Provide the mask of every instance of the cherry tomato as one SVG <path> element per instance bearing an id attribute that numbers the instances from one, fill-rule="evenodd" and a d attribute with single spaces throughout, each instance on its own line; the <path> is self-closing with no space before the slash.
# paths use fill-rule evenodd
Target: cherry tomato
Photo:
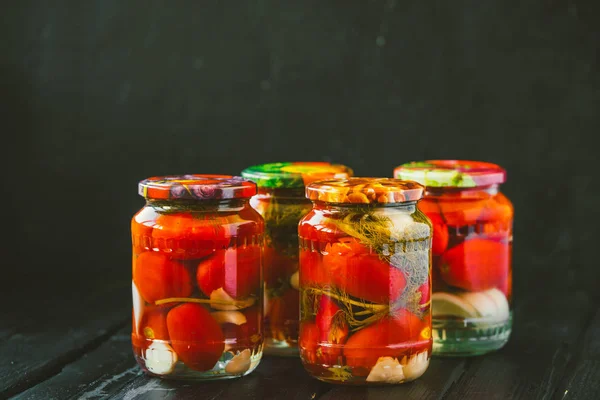
<path id="1" fill-rule="evenodd" d="M 507 279 L 509 272 L 509 248 L 507 244 L 496 241 L 478 238 L 466 240 L 460 244 L 448 250 L 444 253 L 439 271 L 442 279 L 449 285 L 472 291 L 480 291 L 499 286 Z"/>
<path id="2" fill-rule="evenodd" d="M 336 344 L 343 344 L 347 339 L 349 331 L 347 323 L 342 309 L 329 297 L 325 295 L 322 295 L 319 300 L 319 304 L 315 320 L 320 332 L 320 341 Z"/>
<path id="3" fill-rule="evenodd" d="M 144 311 L 141 323 L 140 330 L 141 334 L 147 339 L 169 340 L 169 336 L 167 327 L 166 318 L 168 311 L 169 310 L 162 307 L 147 307 Z"/>
<path id="4" fill-rule="evenodd" d="M 432 246 L 432 255 L 441 255 L 446 249 L 448 245 L 449 239 L 449 233 L 447 227 L 442 219 L 439 214 L 435 213 L 427 214 L 432 224 L 433 229 Z"/>
<path id="5" fill-rule="evenodd" d="M 318 326 L 313 322 L 302 322 L 300 328 L 299 342 L 298 343 L 300 353 L 302 360 L 308 363 L 313 364 L 320 362 L 320 358 L 318 357 L 319 341 L 320 332 Z"/>
<path id="6" fill-rule="evenodd" d="M 430 338 L 429 323 L 427 319 L 422 320 L 407 310 L 401 310 L 393 316 L 386 317 L 352 334 L 344 346 L 343 352 L 346 359 L 347 365 L 357 368 L 361 368 L 365 373 L 376 364 L 379 357 L 394 357 L 398 358 L 410 352 L 415 352 L 430 346 Z"/>
<path id="7" fill-rule="evenodd" d="M 158 217 L 152 231 L 153 242 L 153 246 L 169 253 L 172 258 L 184 260 L 202 258 L 207 256 L 219 249 L 222 249 L 228 246 L 230 239 L 225 228 L 220 222 L 227 223 L 226 219 L 222 218 L 216 219 L 214 215 L 202 214 L 198 215 L 189 213 L 177 213 L 175 214 L 163 214 Z"/>
<path id="8" fill-rule="evenodd" d="M 328 253 L 323 256 L 323 264 L 326 270 L 330 269 L 330 281 L 321 283 L 322 285 L 332 283 L 340 289 L 355 297 L 369 301 L 384 304 L 395 300 L 403 291 L 406 285 L 406 280 L 403 272 L 382 260 L 375 254 L 356 254 L 346 251 L 347 246 L 342 244 L 334 243 Z"/>
<path id="9" fill-rule="evenodd" d="M 213 368 L 220 358 L 224 350 L 224 336 L 220 326 L 212 317 L 207 309 L 198 304 L 190 303 L 185 303 L 170 310 L 167 316 L 167 326 L 171 341 L 171 345 L 179 357 L 189 368 L 200 371 L 207 371 Z"/>
<path id="10" fill-rule="evenodd" d="M 322 262 L 320 252 L 301 249 L 299 253 L 299 260 L 300 268 L 299 277 L 300 285 L 304 287 L 313 286 L 321 286 L 329 283 L 332 279 L 328 270 L 326 270 Z"/>
<path id="11" fill-rule="evenodd" d="M 260 311 L 258 306 L 254 306 L 244 310 L 239 310 L 246 316 L 246 323 L 239 325 L 228 323 L 223 324 L 222 328 L 225 338 L 230 339 L 236 339 L 236 346 L 246 348 L 251 347 L 261 340 L 260 330 L 261 316 Z"/>
<path id="12" fill-rule="evenodd" d="M 196 275 L 198 285 L 205 295 L 209 296 L 215 290 L 222 288 L 233 298 L 244 298 L 258 290 L 261 283 L 260 274 L 260 261 L 261 251 L 259 246 L 248 246 L 216 251 L 215 254 L 199 263 Z"/>
<path id="13" fill-rule="evenodd" d="M 170 260 L 168 256 L 162 253 L 156 252 L 144 252 L 139 255 L 135 261 L 135 267 L 133 271 L 133 279 L 141 295 L 146 302 L 153 303 L 158 300 L 173 297 L 186 297 L 190 295 L 193 289 L 191 278 L 185 266 L 175 261 Z"/>

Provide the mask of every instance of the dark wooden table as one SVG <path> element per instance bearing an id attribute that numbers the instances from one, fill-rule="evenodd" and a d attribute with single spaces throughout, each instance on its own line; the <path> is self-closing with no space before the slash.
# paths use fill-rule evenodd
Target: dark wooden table
<path id="1" fill-rule="evenodd" d="M 33 399 L 224 399 L 386 399 L 390 398 L 423 399 L 600 399 L 600 312 L 595 291 L 568 286 L 558 278 L 532 290 L 524 290 L 530 285 L 518 284 L 513 336 L 505 349 L 488 355 L 470 358 L 434 358 L 427 373 L 415 382 L 392 387 L 350 387 L 325 384 L 308 376 L 297 358 L 265 357 L 256 371 L 244 378 L 208 383 L 177 382 L 150 378 L 143 375 L 134 362 L 130 345 L 130 282 L 110 278 L 82 270 L 81 274 L 70 277 L 69 291 L 50 278 L 43 277 L 29 284 L 26 293 L 22 287 L 5 287 L 2 296 L 4 306 L 0 315 L 0 398 Z"/>

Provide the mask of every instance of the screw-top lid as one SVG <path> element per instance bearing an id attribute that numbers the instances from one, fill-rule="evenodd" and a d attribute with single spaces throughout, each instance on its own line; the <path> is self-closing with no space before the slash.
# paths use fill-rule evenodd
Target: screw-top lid
<path id="1" fill-rule="evenodd" d="M 146 199 L 161 199 L 165 200 L 182 199 L 209 200 L 249 198 L 256 194 L 256 187 L 255 183 L 239 176 L 223 175 L 197 174 L 181 175 L 154 177 L 149 178 L 139 182 L 138 189 L 138 193 Z"/>
<path id="2" fill-rule="evenodd" d="M 353 170 L 344 165 L 325 162 L 284 162 L 282 163 L 269 163 L 252 166 L 247 168 L 242 171 L 241 175 L 245 178 L 252 180 L 260 187 L 271 188 L 302 188 L 314 181 L 327 179 L 340 178 L 346 178 L 353 175 Z"/>
<path id="3" fill-rule="evenodd" d="M 394 171 L 395 178 L 414 180 L 428 187 L 449 187 L 464 188 L 490 185 L 503 183 L 506 179 L 506 171 L 498 165 L 491 163 L 478 161 L 456 160 L 429 160 L 421 162 L 410 162 L 397 167 Z"/>
<path id="4" fill-rule="evenodd" d="M 410 201 L 416 201 L 421 198 L 424 190 L 423 186 L 416 182 L 391 178 L 364 178 L 354 177 L 346 179 L 335 179 L 315 182 L 306 187 L 306 197 L 312 200 L 317 200 L 330 203 L 346 204 L 381 204 L 398 203 Z"/>

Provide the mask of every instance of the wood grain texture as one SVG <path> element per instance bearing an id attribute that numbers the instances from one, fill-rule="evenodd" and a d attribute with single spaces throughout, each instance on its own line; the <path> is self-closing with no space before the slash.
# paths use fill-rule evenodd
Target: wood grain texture
<path id="1" fill-rule="evenodd" d="M 131 347 L 131 329 L 127 327 L 122 329 L 95 349 L 84 354 L 78 359 L 64 366 L 59 373 L 14 397 L 19 400 L 55 400 L 76 399 L 87 400 L 105 398 L 111 393 L 117 392 L 134 378 L 142 374 L 133 357 Z"/>

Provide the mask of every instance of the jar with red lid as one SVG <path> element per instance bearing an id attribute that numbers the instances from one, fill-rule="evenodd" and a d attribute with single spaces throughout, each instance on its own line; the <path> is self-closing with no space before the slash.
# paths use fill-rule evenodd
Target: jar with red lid
<path id="1" fill-rule="evenodd" d="M 309 374 L 323 381 L 348 384 L 398 384 L 419 378 L 428 368 L 432 345 L 430 304 L 431 286 L 431 242 L 432 232 L 429 220 L 416 206 L 424 189 L 419 183 L 388 178 L 351 178 L 343 180 L 330 180 L 311 183 L 306 190 L 306 196 L 313 201 L 313 209 L 299 222 L 300 262 L 301 321 L 299 344 L 301 360 Z"/>
<path id="2" fill-rule="evenodd" d="M 506 170 L 495 164 L 477 161 L 449 160 L 430 160 L 401 165 L 394 170 L 395 177 L 415 180 L 426 186 L 426 194 L 418 206 L 430 219 L 433 225 L 433 294 L 432 298 L 434 354 L 445 355 L 473 355 L 482 354 L 501 348 L 509 339 L 512 323 L 512 245 L 513 207 L 510 201 L 500 190 L 500 185 L 506 181 Z"/>
<path id="3" fill-rule="evenodd" d="M 345 178 L 352 175 L 352 170 L 344 165 L 321 162 L 280 162 L 252 166 L 242 170 L 242 176 L 255 182 L 258 187 L 258 192 L 251 200 L 251 205 L 265 218 L 265 242 L 263 263 L 265 287 L 265 353 L 275 355 L 298 355 L 297 347 L 299 318 L 298 270 L 298 221 L 312 209 L 312 203 L 305 196 L 305 186 L 314 180 L 337 178 Z"/>
<path id="4" fill-rule="evenodd" d="M 264 223 L 262 217 L 249 205 L 249 200 L 256 192 L 256 184 L 240 177 L 220 175 L 182 175 L 150 178 L 139 182 L 139 194 L 146 199 L 146 204 L 131 220 L 133 250 L 132 279 L 133 309 L 132 341 L 135 358 L 145 373 L 164 378 L 208 380 L 239 377 L 251 373 L 260 362 L 263 347 L 262 318 L 263 290 L 261 271 L 261 248 L 263 243 Z"/>

